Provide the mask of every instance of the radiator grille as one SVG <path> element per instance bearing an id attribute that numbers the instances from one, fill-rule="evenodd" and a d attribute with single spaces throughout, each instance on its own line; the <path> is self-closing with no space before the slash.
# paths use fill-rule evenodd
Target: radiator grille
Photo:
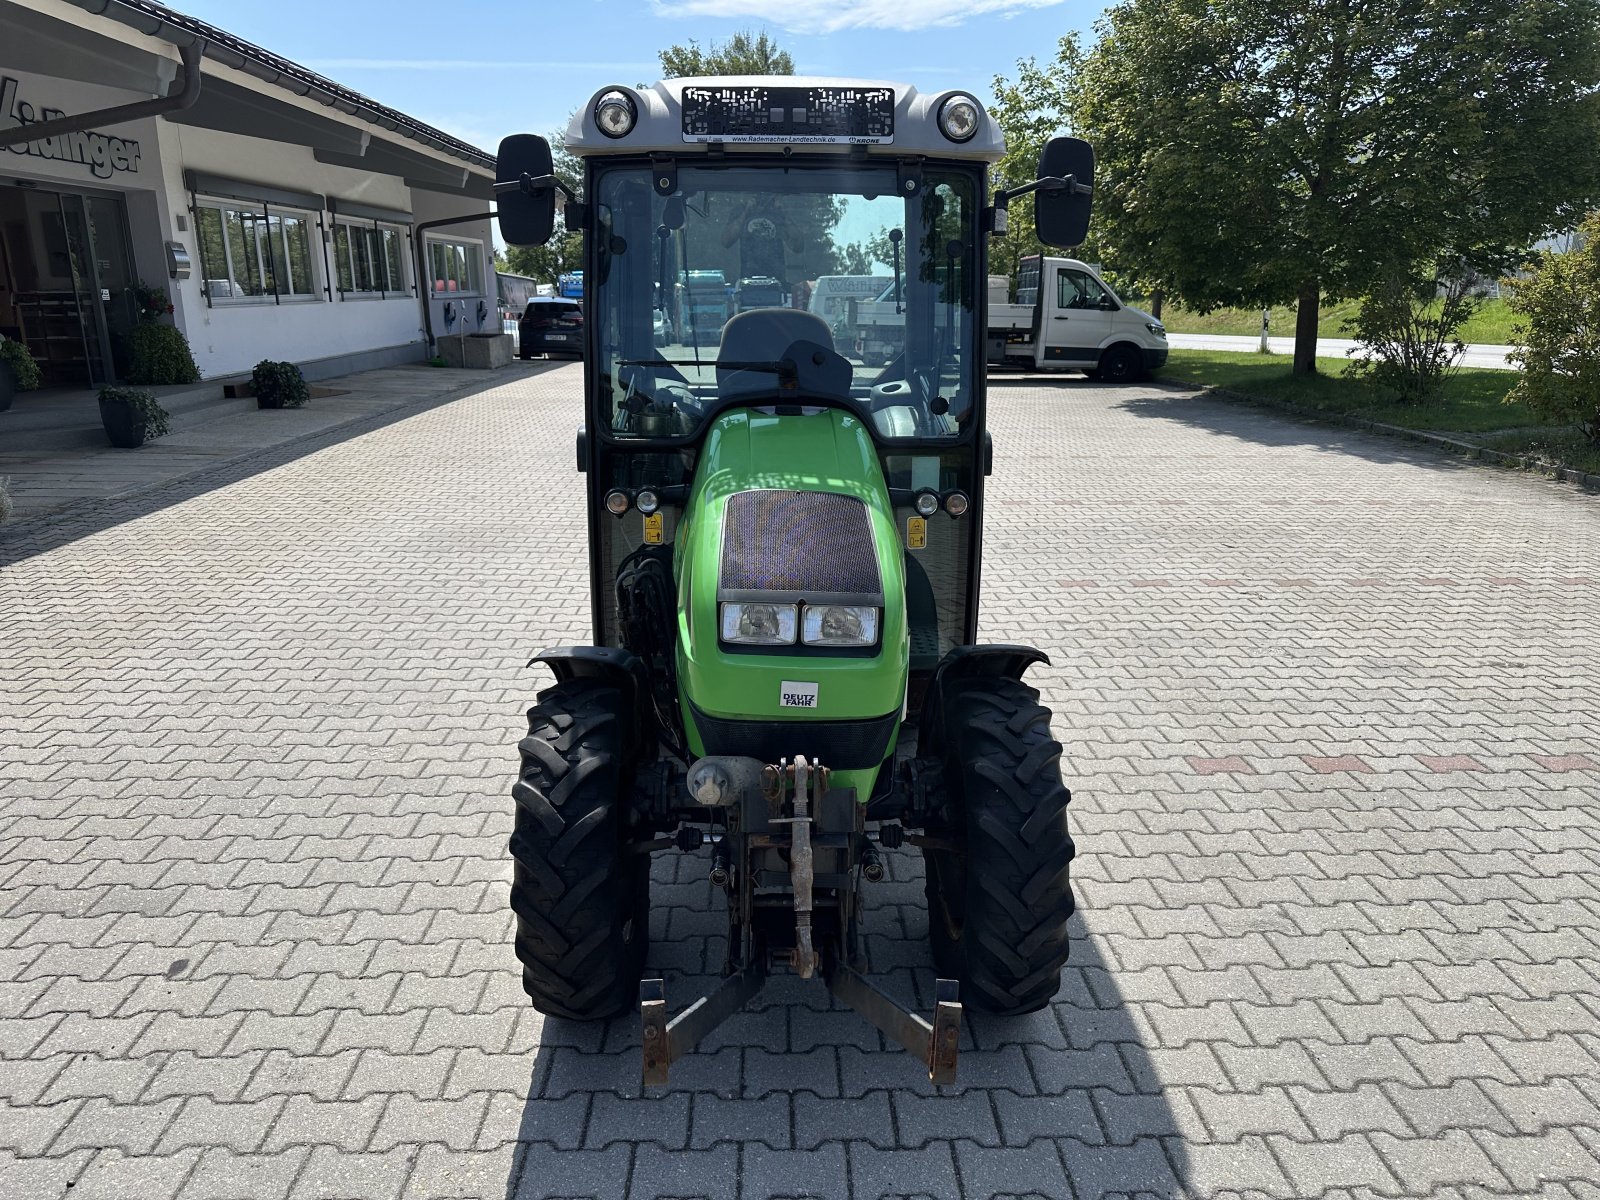
<path id="1" fill-rule="evenodd" d="M 812 593 L 881 593 L 881 584 L 876 553 L 866 506 L 854 497 L 822 492 L 765 490 L 736 493 L 727 503 L 719 587 L 728 590 L 758 590 Z"/>

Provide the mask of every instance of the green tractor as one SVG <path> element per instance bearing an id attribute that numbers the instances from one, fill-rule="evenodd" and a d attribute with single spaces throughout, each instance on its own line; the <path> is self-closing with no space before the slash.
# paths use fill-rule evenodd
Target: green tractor
<path id="1" fill-rule="evenodd" d="M 873 83 L 736 77 L 605 88 L 574 119 L 565 144 L 584 163 L 581 198 L 555 175 L 545 139 L 517 134 L 501 143 L 496 192 L 506 242 L 539 245 L 551 236 L 560 191 L 566 227 L 585 234 L 585 415 L 576 462 L 586 481 L 594 645 L 548 649 L 536 656 L 556 677 L 529 711 L 515 798 L 513 905 L 524 988 L 541 1012 L 579 1020 L 607 1019 L 641 1003 L 644 1082 L 665 1083 L 670 1065 L 752 997 L 775 967 L 822 980 L 833 993 L 923 1060 L 934 1083 L 954 1081 L 962 1005 L 1002 1015 L 1037 1011 L 1055 995 L 1068 953 L 1070 834 L 1051 714 L 1022 675 L 1046 656 L 1031 647 L 977 644 L 984 483 L 993 455 L 985 424 L 986 237 L 1003 229 L 1010 198 L 1034 191 L 1038 236 L 1050 246 L 1076 246 L 1087 231 L 1094 159 L 1086 142 L 1057 137 L 1042 154 L 1036 181 L 987 196 L 987 170 L 1004 152 L 999 129 L 971 94 Z M 904 347 L 885 365 L 849 358 L 823 318 L 800 307 L 754 306 L 656 346 L 652 298 L 698 272 L 781 278 L 798 304 L 805 279 L 837 272 L 835 249 L 848 241 L 886 249 L 905 319 Z M 720 986 L 669 1020 L 662 980 L 645 978 L 651 854 L 707 848 L 709 882 L 727 896 L 727 951 Z M 910 843 L 924 854 L 931 950 L 938 974 L 931 1021 L 902 1006 L 868 980 L 860 926 L 887 849 Z"/>

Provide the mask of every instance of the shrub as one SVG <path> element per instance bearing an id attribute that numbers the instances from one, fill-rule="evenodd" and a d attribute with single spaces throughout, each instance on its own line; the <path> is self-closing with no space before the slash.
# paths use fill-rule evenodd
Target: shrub
<path id="1" fill-rule="evenodd" d="M 27 391 L 39 388 L 42 383 L 42 375 L 36 362 L 24 344 L 16 340 L 0 337 L 0 357 L 11 366 L 16 379 L 17 391 Z"/>
<path id="2" fill-rule="evenodd" d="M 1476 308 L 1471 274 L 1459 268 L 1442 273 L 1436 270 L 1391 275 L 1361 302 L 1356 315 L 1343 326 L 1359 344 L 1345 374 L 1362 379 L 1406 404 L 1422 404 L 1440 397 L 1446 379 L 1458 368 L 1467 348 L 1457 334 Z"/>
<path id="3" fill-rule="evenodd" d="M 7 521 L 14 511 L 14 505 L 10 493 L 10 478 L 6 476 L 0 476 L 0 523 Z"/>
<path id="4" fill-rule="evenodd" d="M 187 384 L 197 382 L 200 377 L 184 335 L 175 327 L 162 324 L 144 323 L 135 326 L 127 336 L 130 358 L 126 378 L 132 383 L 148 385 Z"/>
<path id="5" fill-rule="evenodd" d="M 311 393 L 300 370 L 294 363 L 262 360 L 252 370 L 252 383 L 260 408 L 297 408 L 305 405 Z"/>
<path id="6" fill-rule="evenodd" d="M 169 415 L 151 393 L 140 388 L 128 387 L 106 386 L 99 389 L 98 399 L 101 404 L 126 404 L 136 414 L 144 428 L 146 438 L 157 438 L 170 432 Z"/>
<path id="7" fill-rule="evenodd" d="M 1542 252 L 1531 266 L 1526 278 L 1509 280 L 1509 306 L 1516 320 L 1512 334 L 1514 349 L 1509 357 L 1524 368 L 1518 383 L 1506 400 L 1523 402 L 1542 418 L 1554 424 L 1574 424 L 1590 442 L 1600 443 L 1600 212 L 1581 223 L 1579 246 L 1565 253 Z"/>

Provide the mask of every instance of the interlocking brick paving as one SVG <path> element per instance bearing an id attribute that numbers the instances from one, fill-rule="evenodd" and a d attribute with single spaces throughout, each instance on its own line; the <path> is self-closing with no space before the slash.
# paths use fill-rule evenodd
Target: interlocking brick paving
<path id="1" fill-rule="evenodd" d="M 1080 937 L 1053 1008 L 1019 1020 L 968 1019 L 960 1086 L 942 1090 L 815 986 L 783 978 L 674 1071 L 674 1087 L 641 1097 L 634 1020 L 583 1027 L 526 1008 L 508 944 L 507 791 L 522 712 L 543 680 L 523 665 L 534 647 L 588 636 L 579 478 L 571 471 L 578 370 L 531 376 L 278 462 L 269 458 L 57 522 L 0 530 L 0 1195 L 8 1197 L 734 1197 L 1525 1196 L 1591 1200 L 1600 1170 L 1600 851 L 1596 823 L 1600 651 L 1600 501 L 1571 489 L 1155 388 L 1009 379 L 993 388 L 996 465 L 987 520 L 985 637 L 1038 643 L 1054 660 L 1034 676 L 1054 706 L 1074 797 Z M 679 1007 L 714 981 L 721 919 L 701 854 L 658 861 L 650 961 Z M 867 899 L 868 954 L 886 987 L 928 1005 L 932 977 L 918 857 L 898 851 Z M 1201 775 L 1190 762 L 1237 760 L 1249 769 Z M 1424 759 L 1472 759 L 1482 770 L 1427 770 Z"/>

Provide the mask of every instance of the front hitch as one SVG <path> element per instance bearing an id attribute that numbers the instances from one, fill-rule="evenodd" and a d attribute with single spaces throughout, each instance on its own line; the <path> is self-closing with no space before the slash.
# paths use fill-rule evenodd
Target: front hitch
<path id="1" fill-rule="evenodd" d="M 828 827 L 826 814 L 838 811 L 836 795 L 830 803 L 828 768 L 798 757 L 765 767 L 758 760 L 710 757 L 697 761 L 687 774 L 690 792 L 702 805 L 738 811 L 739 817 L 716 843 L 712 879 L 727 889 L 736 929 L 752 929 L 754 855 L 774 853 L 787 862 L 794 918 L 792 944 L 787 947 L 748 943 L 735 962 L 735 945 L 730 936 L 730 968 L 720 986 L 668 1020 L 663 979 L 641 980 L 642 1076 L 645 1085 L 666 1085 L 671 1064 L 690 1052 L 704 1037 L 747 1004 L 763 988 L 771 961 L 785 961 L 802 979 L 821 974 L 829 990 L 890 1038 L 920 1058 L 936 1086 L 955 1081 L 962 1007 L 956 980 L 937 979 L 934 1017 L 930 1023 L 880 990 L 847 961 L 846 942 L 853 943 L 854 907 L 848 904 L 848 934 L 842 919 L 825 926 L 823 944 L 816 945 L 817 853 L 825 855 L 823 898 L 839 906 L 848 888 L 826 886 L 830 877 L 853 880 L 858 864 L 864 874 L 883 875 L 875 854 L 856 851 L 866 845 L 852 797 L 850 812 L 856 822 L 848 834 Z M 764 886 L 770 895 L 772 869 Z"/>

